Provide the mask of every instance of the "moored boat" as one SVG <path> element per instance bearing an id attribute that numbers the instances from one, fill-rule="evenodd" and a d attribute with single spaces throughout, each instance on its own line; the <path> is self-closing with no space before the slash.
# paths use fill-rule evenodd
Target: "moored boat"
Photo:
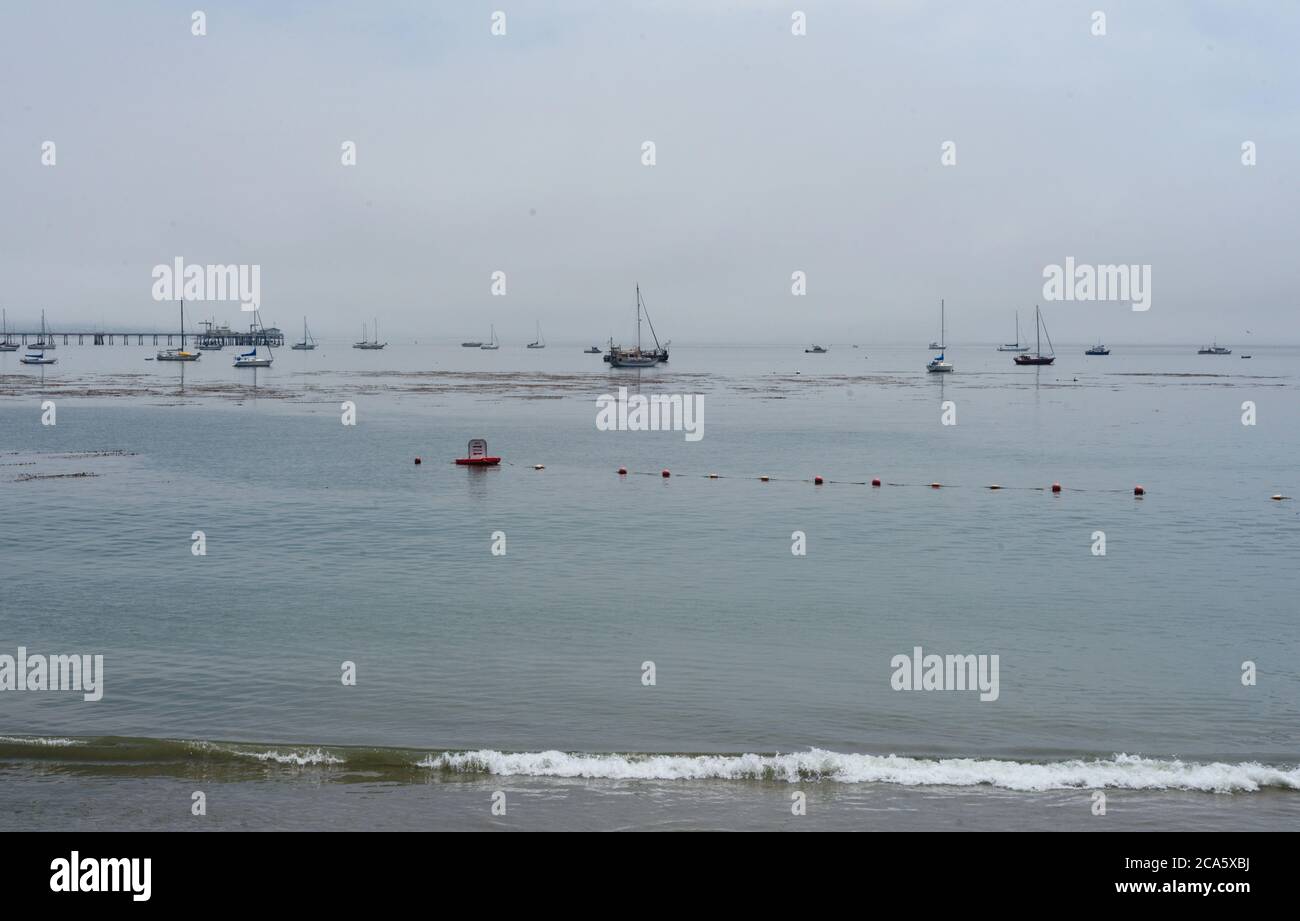
<path id="1" fill-rule="evenodd" d="M 1041 340 L 1046 331 L 1045 323 L 1042 319 L 1040 308 L 1036 305 L 1035 309 L 1036 325 L 1036 345 L 1034 354 L 1017 354 L 1012 360 L 1018 365 L 1050 365 L 1055 361 L 1054 350 L 1049 335 L 1047 336 L 1049 345 L 1049 354 L 1045 355 L 1041 352 Z"/>

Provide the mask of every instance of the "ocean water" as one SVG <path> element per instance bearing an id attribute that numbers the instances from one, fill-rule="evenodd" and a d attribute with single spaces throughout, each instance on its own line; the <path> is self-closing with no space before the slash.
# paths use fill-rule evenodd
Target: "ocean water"
<path id="1" fill-rule="evenodd" d="M 63 345 L 44 372 L 0 354 L 0 654 L 100 654 L 104 662 L 103 699 L 56 691 L 0 691 L 0 813 L 7 828 L 1079 828 L 1294 828 L 1300 813 L 1300 645 L 1295 624 L 1300 520 L 1300 488 L 1299 348 L 1251 348 L 1253 358 L 1196 356 L 1194 347 L 1114 346 L 1110 358 L 1084 358 L 1084 345 L 1059 345 L 1056 366 L 1022 369 L 987 345 L 952 346 L 953 376 L 925 375 L 925 349 L 834 345 L 826 356 L 791 348 L 676 347 L 668 367 L 615 372 L 573 343 L 487 352 L 412 342 L 369 353 L 327 341 L 314 353 L 277 350 L 274 368 L 256 374 L 230 368 L 231 348 L 186 367 L 144 361 L 154 348 Z M 622 386 L 635 394 L 702 394 L 704 434 L 598 431 L 595 399 Z M 938 654 L 999 656 L 997 700 L 968 691 L 894 690 L 892 659 L 918 648 Z M 499 468 L 472 471 L 450 463 L 476 435 L 505 460 Z M 208 794 L 208 816 L 189 814 L 194 790 Z M 356 404 L 357 425 L 341 425 L 341 402 Z M 807 795 L 808 815 L 791 815 L 793 792 Z M 42 402 L 53 401 L 57 424 L 42 425 Z M 342 662 L 355 663 L 356 685 L 341 683 Z M 794 531 L 805 534 L 807 555 L 791 554 Z M 1095 791 L 1107 794 L 1107 814 L 1093 815 Z M 194 531 L 204 532 L 206 555 L 191 553 Z M 1244 402 L 1254 402 L 1257 424 L 1242 425 Z M 506 794 L 506 815 L 491 813 L 495 792 Z"/>

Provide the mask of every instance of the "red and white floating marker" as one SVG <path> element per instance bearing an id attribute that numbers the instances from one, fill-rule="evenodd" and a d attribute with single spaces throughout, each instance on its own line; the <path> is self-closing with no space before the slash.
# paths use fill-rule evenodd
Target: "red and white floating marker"
<path id="1" fill-rule="evenodd" d="M 1000 490 L 1004 487 L 998 484 L 992 484 L 987 487 L 990 490 Z"/>
<path id="2" fill-rule="evenodd" d="M 664 478 L 668 478 L 672 475 L 668 469 L 663 469 L 661 475 Z"/>
<path id="3" fill-rule="evenodd" d="M 535 464 L 533 468 L 533 469 L 537 470 L 541 470 L 545 469 L 543 464 Z"/>
<path id="4" fill-rule="evenodd" d="M 757 478 L 762 482 L 768 482 L 769 480 L 769 476 L 765 475 L 761 475 Z"/>
<path id="5" fill-rule="evenodd" d="M 719 477 L 720 476 L 716 473 L 709 473 L 707 478 L 714 479 L 718 479 Z"/>
<path id="6" fill-rule="evenodd" d="M 1051 486 L 1051 493 L 1059 493 L 1063 490 L 1059 482 L 1054 482 Z"/>
<path id="7" fill-rule="evenodd" d="M 929 486 L 933 489 L 940 489 L 942 486 L 942 484 L 938 482 L 932 482 Z"/>
<path id="8" fill-rule="evenodd" d="M 871 487 L 880 487 L 882 484 L 880 478 L 873 478 L 871 481 Z"/>
<path id="9" fill-rule="evenodd" d="M 626 476 L 628 472 L 626 467 L 619 467 L 617 473 L 622 476 Z"/>
<path id="10" fill-rule="evenodd" d="M 823 485 L 824 480 L 822 476 L 819 475 L 815 476 L 813 481 L 815 485 Z"/>
<path id="11" fill-rule="evenodd" d="M 1136 485 L 1134 488 L 1134 496 L 1141 497 L 1145 495 L 1145 491 L 1144 487 L 1140 485 Z"/>
<path id="12" fill-rule="evenodd" d="M 1273 501 L 1280 501 L 1290 499 L 1291 497 L 1281 494 L 1276 494 L 1270 497 Z"/>

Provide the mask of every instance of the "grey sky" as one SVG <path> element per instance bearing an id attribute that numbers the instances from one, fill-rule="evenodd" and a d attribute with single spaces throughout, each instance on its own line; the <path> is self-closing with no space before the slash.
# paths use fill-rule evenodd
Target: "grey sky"
<path id="1" fill-rule="evenodd" d="M 950 341 L 1008 340 L 1015 308 L 1028 327 L 1048 262 L 1151 263 L 1154 305 L 1145 315 L 1115 303 L 1044 304 L 1054 340 L 1294 342 L 1300 186 L 1300 5 L 1262 2 L 685 2 L 162 3 L 11 3 L 0 8 L 0 299 L 14 325 L 32 328 L 45 306 L 55 327 L 174 327 L 175 305 L 150 299 L 151 267 L 172 261 L 261 264 L 264 319 L 292 329 L 305 313 L 319 336 L 353 336 L 376 315 L 388 340 L 485 338 L 490 321 L 508 344 L 529 340 L 539 319 L 549 340 L 597 341 L 632 333 L 633 283 L 640 281 L 660 333 L 676 342 L 924 342 L 936 335 L 939 297 L 947 298 Z M 247 322 L 235 304 L 194 304 L 192 316 Z M 490 296 L 490 273 L 507 271 L 509 295 Z M 808 272 L 808 296 L 792 297 L 790 273 Z M 190 35 L 192 9 L 206 10 L 208 35 Z M 807 11 L 808 36 L 790 35 L 794 9 Z M 340 165 L 342 141 L 357 142 L 358 166 Z M 488 33 L 494 9 L 507 12 L 507 36 Z M 944 140 L 957 142 L 957 166 L 939 165 Z M 57 142 L 57 167 L 39 163 L 44 140 Z M 1107 35 L 1090 34 L 1092 10 L 1107 12 Z M 1244 140 L 1258 144 L 1258 166 L 1240 164 Z M 657 166 L 640 165 L 644 140 L 657 143 Z"/>

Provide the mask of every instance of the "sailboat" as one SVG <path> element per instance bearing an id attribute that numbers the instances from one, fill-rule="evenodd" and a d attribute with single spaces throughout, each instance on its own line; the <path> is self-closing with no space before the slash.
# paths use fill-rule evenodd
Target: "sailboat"
<path id="1" fill-rule="evenodd" d="M 939 344 L 931 343 L 931 347 L 939 349 L 940 353 L 927 364 L 926 369 L 928 373 L 950 373 L 954 371 L 954 365 L 945 359 L 946 343 L 946 327 L 945 304 L 941 298 L 941 336 Z"/>
<path id="2" fill-rule="evenodd" d="M 53 358 L 45 358 L 43 349 L 39 343 L 30 347 L 30 351 L 20 359 L 20 363 L 31 365 L 47 365 L 54 364 L 57 359 Z M 46 338 L 45 325 L 45 318 L 44 311 L 42 311 L 42 325 L 40 341 L 42 344 Z"/>
<path id="3" fill-rule="evenodd" d="M 304 332 L 302 341 L 294 344 L 291 347 L 292 350 L 314 350 L 316 347 L 316 343 L 313 337 L 310 335 L 305 317 L 304 318 Z"/>
<path id="4" fill-rule="evenodd" d="M 1012 343 L 1008 343 L 998 346 L 997 350 L 1004 352 L 1024 352 L 1028 351 L 1028 346 L 1019 344 L 1019 337 L 1020 333 L 1018 321 L 1018 311 L 1016 311 L 1016 340 Z"/>
<path id="5" fill-rule="evenodd" d="M 479 348 L 482 350 L 498 350 L 500 346 L 495 333 L 494 323 L 491 327 L 491 333 L 489 341 L 480 345 Z"/>
<path id="6" fill-rule="evenodd" d="M 237 354 L 233 364 L 234 368 L 256 368 L 271 367 L 273 356 L 269 342 L 265 337 L 265 329 L 262 330 L 263 335 L 259 337 L 256 332 L 260 326 L 260 315 L 255 313 L 255 319 L 252 326 L 254 346 L 249 352 Z M 260 337 L 268 352 L 264 356 L 259 356 L 257 342 Z"/>
<path id="7" fill-rule="evenodd" d="M 642 350 L 641 343 L 641 323 L 642 303 L 638 284 L 636 290 L 637 344 L 634 349 L 621 348 L 610 343 L 609 363 L 611 367 L 624 368 L 639 368 L 652 367 L 660 362 L 660 349 L 656 338 L 657 349 L 647 352 Z"/>
<path id="8" fill-rule="evenodd" d="M 538 320 L 537 327 L 537 339 L 526 346 L 529 349 L 540 349 L 545 348 L 545 343 L 540 330 L 540 323 Z"/>
<path id="9" fill-rule="evenodd" d="M 2 332 L 2 337 L 0 337 L 0 352 L 10 352 L 17 351 L 20 347 L 18 343 L 10 342 L 7 330 L 7 312 L 0 311 L 0 332 Z"/>
<path id="10" fill-rule="evenodd" d="M 155 357 L 159 361 L 195 361 L 201 357 L 201 353 L 188 351 L 184 347 L 185 338 L 184 327 L 184 307 L 182 298 L 180 305 L 180 324 L 181 348 L 160 350 Z"/>
<path id="11" fill-rule="evenodd" d="M 34 351 L 43 351 L 54 350 L 56 345 L 53 339 L 52 335 L 47 335 L 45 323 L 45 311 L 42 309 L 42 327 L 41 334 L 38 340 L 29 347 Z"/>
<path id="12" fill-rule="evenodd" d="M 1037 304 L 1035 309 L 1036 321 L 1036 347 L 1033 355 L 1024 354 L 1016 355 L 1012 360 L 1019 365 L 1050 365 L 1055 361 L 1054 350 L 1049 335 L 1047 336 L 1049 345 L 1049 355 L 1043 355 L 1041 351 L 1041 338 L 1046 332 L 1045 322 L 1041 319 L 1041 312 Z"/>
<path id="13" fill-rule="evenodd" d="M 385 348 L 388 343 L 379 343 L 377 334 L 378 326 L 376 318 L 375 323 L 375 337 L 372 341 L 366 338 L 366 326 L 363 322 L 363 331 L 362 340 L 353 344 L 352 348 L 367 350 L 376 350 Z"/>

